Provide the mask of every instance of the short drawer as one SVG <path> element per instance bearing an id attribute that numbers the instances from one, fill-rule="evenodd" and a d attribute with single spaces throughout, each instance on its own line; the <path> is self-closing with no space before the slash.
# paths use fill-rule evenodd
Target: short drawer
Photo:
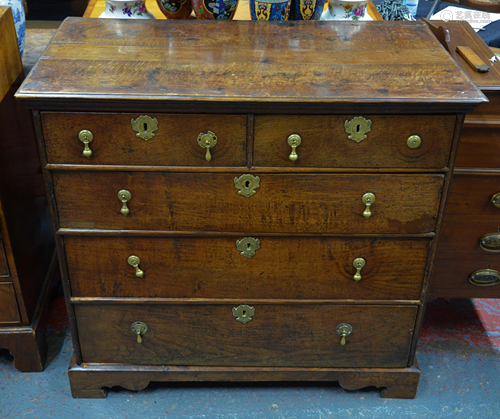
<path id="1" fill-rule="evenodd" d="M 20 323 L 20 317 L 16 299 L 15 291 L 12 283 L 0 283 L 0 323 Z"/>
<path id="2" fill-rule="evenodd" d="M 298 116 L 292 115 L 270 116 L 257 115 L 255 118 L 254 165 L 258 167 L 276 166 L 293 167 L 348 168 L 427 168 L 440 169 L 447 167 L 455 123 L 455 116 L 414 116 L 392 115 L 388 116 L 376 115 L 332 115 Z M 300 144 L 295 150 L 297 157 L 296 161 L 291 155 L 292 148 L 288 141 L 288 137 L 294 133 L 300 136 Z M 350 121 L 355 132 L 359 138 L 346 132 L 346 126 Z M 356 122 L 359 117 L 370 121 L 369 132 L 364 133 L 366 122 Z M 419 136 L 420 146 L 408 139 L 413 136 Z"/>
<path id="3" fill-rule="evenodd" d="M 76 297 L 195 298 L 286 299 L 320 299 L 419 300 L 430 242 L 426 239 L 348 238 L 310 237 L 273 237 L 257 235 L 253 237 L 196 237 L 188 236 L 166 237 L 114 237 L 64 236 L 72 294 Z"/>
<path id="4" fill-rule="evenodd" d="M 213 231 L 288 233 L 419 233 L 434 231 L 444 179 L 442 175 L 326 175 L 253 174 L 254 179 L 227 174 L 189 173 L 117 172 L 76 172 L 54 171 L 53 178 L 60 224 L 62 228 L 112 229 L 121 230 Z M 123 189 L 130 193 L 121 196 L 125 202 L 123 206 L 118 194 Z"/>
<path id="5" fill-rule="evenodd" d="M 152 123 L 144 118 L 137 120 L 143 114 L 104 114 L 82 113 L 59 113 L 43 112 L 42 116 L 44 140 L 48 164 L 122 165 L 197 166 L 207 167 L 218 166 L 246 166 L 246 129 L 247 119 L 245 115 L 224 115 L 154 114 L 146 115 L 157 120 L 157 130 L 144 134 L 144 128 L 151 129 Z M 88 145 L 87 158 L 84 154 L 85 144 L 78 138 L 81 130 L 91 131 L 93 139 Z M 208 162 L 205 137 L 198 139 L 201 134 L 210 132 L 216 135 L 216 142 L 209 150 Z M 139 132 L 135 131 L 131 121 L 138 121 L 135 125 Z M 147 136 L 147 140 L 137 135 Z"/>
<path id="6" fill-rule="evenodd" d="M 249 301 L 235 304 L 184 304 L 122 305 L 76 304 L 75 309 L 79 335 L 86 338 L 80 340 L 83 362 L 171 365 L 244 366 L 366 367 L 406 367 L 415 325 L 417 306 L 386 306 L 317 304 L 253 304 Z M 138 343 L 138 336 L 131 330 L 134 322 L 143 322 L 147 327 L 146 333 L 139 335 L 143 343 Z M 348 324 L 352 331 L 345 339 L 345 345 L 336 330 L 342 324 Z"/>
<path id="7" fill-rule="evenodd" d="M 453 177 L 453 181 L 451 186 L 446 209 L 446 216 L 467 216 L 473 219 L 480 220 L 486 217 L 496 220 L 500 219 L 500 175 L 481 175 L 461 174 L 455 173 Z M 498 204 L 498 208 L 492 204 L 492 198 L 499 193 Z"/>
<path id="8" fill-rule="evenodd" d="M 462 131 L 455 167 L 460 168 L 500 168 L 500 115 L 494 120 L 466 119 Z"/>

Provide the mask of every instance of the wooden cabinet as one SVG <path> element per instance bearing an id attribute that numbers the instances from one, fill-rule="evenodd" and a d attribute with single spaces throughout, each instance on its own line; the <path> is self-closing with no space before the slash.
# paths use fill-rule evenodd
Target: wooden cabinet
<path id="1" fill-rule="evenodd" d="M 493 197 L 500 192 L 500 66 L 498 62 L 492 64 L 489 60 L 494 54 L 466 22 L 441 22 L 442 26 L 449 30 L 452 45 L 470 46 L 491 69 L 486 73 L 479 73 L 473 70 L 461 56 L 455 55 L 456 61 L 490 100 L 467 115 L 463 127 L 450 194 L 443 222 L 431 283 L 430 294 L 432 298 L 500 298 L 500 243 L 491 243 L 492 239 L 500 238 L 500 206 L 492 203 Z M 489 241 L 490 245 L 480 245 L 485 240 Z M 476 278 L 478 272 L 482 280 Z"/>
<path id="2" fill-rule="evenodd" d="M 43 176 L 41 171 L 31 113 L 14 99 L 14 95 L 24 76 L 11 9 L 6 7 L 0 7 L 0 126 L 0 330 L 0 348 L 7 349 L 14 358 L 14 366 L 21 371 L 42 371 L 44 366 L 46 347 L 44 336 L 44 316 L 48 303 L 53 272 L 55 267 L 54 242 L 47 202 Z"/>
<path id="3" fill-rule="evenodd" d="M 415 353 L 431 266 L 464 113 L 485 99 L 442 49 L 422 23 L 287 22 L 283 23 L 230 22 L 213 30 L 213 22 L 153 22 L 68 19 L 17 96 L 35 111 L 44 168 L 50 193 L 75 349 L 69 376 L 74 397 L 105 397 L 105 389 L 117 385 L 138 391 L 152 381 L 277 381 L 282 380 L 337 381 L 348 390 L 372 386 L 384 388 L 383 397 L 415 397 L 419 376 Z M 123 44 L 137 52 L 133 57 L 120 54 Z M 408 53 L 408 38 L 414 50 Z"/>

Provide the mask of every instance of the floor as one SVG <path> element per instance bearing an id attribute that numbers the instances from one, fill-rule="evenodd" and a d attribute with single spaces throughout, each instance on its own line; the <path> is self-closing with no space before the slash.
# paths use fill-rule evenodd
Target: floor
<path id="1" fill-rule="evenodd" d="M 500 300 L 488 299 L 437 300 L 429 304 L 418 350 L 418 359 L 422 373 L 416 400 L 381 399 L 377 390 L 373 388 L 357 391 L 346 391 L 335 384 L 259 384 L 237 385 L 225 384 L 195 385 L 153 384 L 143 391 L 134 392 L 114 387 L 108 394 L 108 399 L 72 399 L 66 371 L 71 357 L 72 347 L 68 334 L 68 324 L 63 298 L 58 296 L 53 303 L 48 327 L 49 359 L 44 373 L 18 373 L 13 367 L 9 353 L 0 352 L 0 418 L 78 418 L 82 419 L 115 418 L 184 418 L 256 419 L 263 418 L 279 419 L 396 418 L 449 418 L 498 419 L 500 414 Z"/>

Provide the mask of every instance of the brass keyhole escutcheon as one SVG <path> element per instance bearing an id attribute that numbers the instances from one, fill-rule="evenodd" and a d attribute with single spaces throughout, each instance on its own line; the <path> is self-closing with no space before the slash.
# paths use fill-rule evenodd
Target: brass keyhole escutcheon
<path id="1" fill-rule="evenodd" d="M 246 237 L 240 240 L 236 240 L 236 245 L 237 249 L 241 252 L 241 255 L 246 257 L 249 258 L 253 257 L 255 254 L 256 250 L 260 249 L 260 241 L 261 240 L 250 237 Z"/>
<path id="2" fill-rule="evenodd" d="M 213 148 L 217 143 L 218 138 L 217 138 L 216 134 L 211 131 L 207 131 L 205 132 L 201 132 L 198 136 L 197 141 L 200 147 L 206 149 L 206 161 L 210 162 L 212 158 L 212 156 L 210 152 L 210 148 Z"/>
<path id="3" fill-rule="evenodd" d="M 93 133 L 88 130 L 81 130 L 78 135 L 79 140 L 84 144 L 84 147 L 83 154 L 86 158 L 90 158 L 92 154 L 92 151 L 89 146 L 89 143 L 93 141 Z"/>
<path id="4" fill-rule="evenodd" d="M 493 206 L 500 209 L 500 192 L 492 196 L 491 201 L 490 201 Z"/>
<path id="5" fill-rule="evenodd" d="M 346 337 L 352 334 L 353 329 L 351 325 L 347 323 L 342 323 L 344 324 L 339 324 L 336 329 L 336 333 L 340 336 L 341 336 L 341 345 L 345 345 L 346 343 Z"/>
<path id="6" fill-rule="evenodd" d="M 371 206 L 375 201 L 376 197 L 375 194 L 371 193 L 367 192 L 369 193 L 365 193 L 362 197 L 362 201 L 366 206 L 365 210 L 363 212 L 363 216 L 366 218 L 370 218 L 372 214 L 371 211 Z"/>
<path id="7" fill-rule="evenodd" d="M 146 324 L 142 322 L 134 322 L 131 327 L 132 332 L 137 335 L 137 343 L 141 344 L 142 342 L 142 335 L 147 334 L 145 333 L 149 330 Z"/>
<path id="8" fill-rule="evenodd" d="M 251 321 L 253 316 L 255 315 L 255 310 L 253 307 L 246 305 L 240 305 L 240 306 L 232 308 L 232 313 L 236 320 L 244 324 L 245 324 Z"/>
<path id="9" fill-rule="evenodd" d="M 298 155 L 296 151 L 296 148 L 301 144 L 302 140 L 301 136 L 297 134 L 291 134 L 287 139 L 287 143 L 292 149 L 292 150 L 289 156 L 290 161 L 293 163 L 298 160 Z"/>
<path id="10" fill-rule="evenodd" d="M 235 176 L 234 181 L 235 188 L 239 189 L 238 194 L 239 194 L 248 198 L 252 196 L 256 193 L 256 189 L 260 187 L 260 179 L 258 176 L 254 176 L 249 174 L 245 174 L 237 178 Z"/>
<path id="11" fill-rule="evenodd" d="M 359 143 L 364 140 L 368 136 L 366 134 L 371 131 L 372 121 L 363 117 L 359 116 L 360 117 L 355 117 L 349 121 L 347 119 L 344 123 L 345 133 L 349 134 L 347 138 Z"/>
<path id="12" fill-rule="evenodd" d="M 154 131 L 158 130 L 158 120 L 146 115 L 142 115 L 135 119 L 133 117 L 131 120 L 132 129 L 137 132 L 136 136 L 146 141 L 147 141 L 155 136 Z"/>
<path id="13" fill-rule="evenodd" d="M 363 258 L 357 258 L 353 261 L 353 265 L 356 270 L 356 272 L 353 278 L 356 282 L 360 281 L 362 278 L 361 274 L 361 270 L 366 264 L 366 260 Z"/>
<path id="14" fill-rule="evenodd" d="M 411 135 L 407 140 L 407 146 L 412 149 L 414 149 L 418 148 L 421 144 L 422 141 L 420 136 L 416 135 Z"/>
<path id="15" fill-rule="evenodd" d="M 143 279 L 144 273 L 140 268 L 139 266 L 141 262 L 141 261 L 139 257 L 134 255 L 132 255 L 127 258 L 127 263 L 131 266 L 135 268 L 136 272 L 136 276 Z"/>
<path id="16" fill-rule="evenodd" d="M 118 193 L 118 198 L 122 203 L 121 213 L 125 216 L 126 216 L 130 213 L 127 203 L 132 197 L 131 193 L 127 190 L 120 190 Z"/>

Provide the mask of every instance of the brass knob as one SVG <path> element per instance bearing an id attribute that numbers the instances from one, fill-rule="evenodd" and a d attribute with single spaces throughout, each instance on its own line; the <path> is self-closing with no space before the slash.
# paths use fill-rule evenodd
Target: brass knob
<path id="1" fill-rule="evenodd" d="M 474 285 L 483 287 L 492 286 L 500 284 L 500 272 L 496 271 L 497 270 L 489 269 L 491 265 L 488 265 L 488 269 L 484 269 L 476 271 L 469 276 L 469 282 Z"/>
<path id="2" fill-rule="evenodd" d="M 210 151 L 210 148 L 213 148 L 217 143 L 218 138 L 217 138 L 216 134 L 211 131 L 207 131 L 205 132 L 201 132 L 198 136 L 197 141 L 200 147 L 206 149 L 206 155 L 205 157 L 208 162 L 210 162 L 212 158 Z"/>
<path id="3" fill-rule="evenodd" d="M 122 203 L 121 213 L 125 216 L 126 216 L 130 213 L 127 203 L 132 198 L 131 193 L 127 190 L 120 190 L 118 193 L 118 198 Z"/>
<path id="4" fill-rule="evenodd" d="M 343 338 L 341 340 L 341 345 L 345 345 L 346 343 L 346 337 L 352 334 L 353 329 L 351 325 L 346 323 L 342 323 L 344 324 L 339 324 L 336 329 L 336 333 Z"/>
<path id="5" fill-rule="evenodd" d="M 144 276 L 144 272 L 139 268 L 141 261 L 139 257 L 134 255 L 132 255 L 128 257 L 127 262 L 130 266 L 134 267 L 136 271 L 136 276 L 140 278 L 141 278 Z"/>
<path id="6" fill-rule="evenodd" d="M 146 324 L 142 322 L 134 322 L 131 327 L 132 332 L 137 335 L 137 343 L 141 344 L 142 342 L 142 335 L 143 335 L 147 332 L 148 328 Z"/>
<path id="7" fill-rule="evenodd" d="M 493 206 L 500 209 L 500 192 L 492 196 L 491 201 L 490 201 Z"/>
<path id="8" fill-rule="evenodd" d="M 407 140 L 407 146 L 412 149 L 414 149 L 418 148 L 421 144 L 422 141 L 420 136 L 416 135 L 411 135 Z"/>
<path id="9" fill-rule="evenodd" d="M 300 135 L 296 134 L 291 134 L 287 139 L 287 143 L 292 149 L 292 150 L 289 156 L 290 161 L 293 163 L 298 159 L 298 155 L 296 151 L 296 148 L 301 144 L 302 140 Z"/>
<path id="10" fill-rule="evenodd" d="M 370 209 L 371 205 L 375 202 L 376 196 L 375 198 L 375 194 L 371 193 L 367 192 L 369 193 L 365 193 L 362 197 L 362 201 L 366 206 L 365 210 L 363 212 L 363 216 L 366 218 L 370 218 L 372 214 Z"/>
<path id="11" fill-rule="evenodd" d="M 357 282 L 361 280 L 362 278 L 361 273 L 360 275 L 361 270 L 366 264 L 366 262 L 364 258 L 357 258 L 353 261 L 353 265 L 356 269 L 356 273 L 353 277 L 353 279 Z"/>
<path id="12" fill-rule="evenodd" d="M 93 133 L 88 130 L 81 130 L 78 135 L 79 140 L 84 144 L 84 147 L 83 154 L 86 158 L 90 158 L 92 154 L 92 150 L 89 147 L 89 143 L 93 141 Z"/>

